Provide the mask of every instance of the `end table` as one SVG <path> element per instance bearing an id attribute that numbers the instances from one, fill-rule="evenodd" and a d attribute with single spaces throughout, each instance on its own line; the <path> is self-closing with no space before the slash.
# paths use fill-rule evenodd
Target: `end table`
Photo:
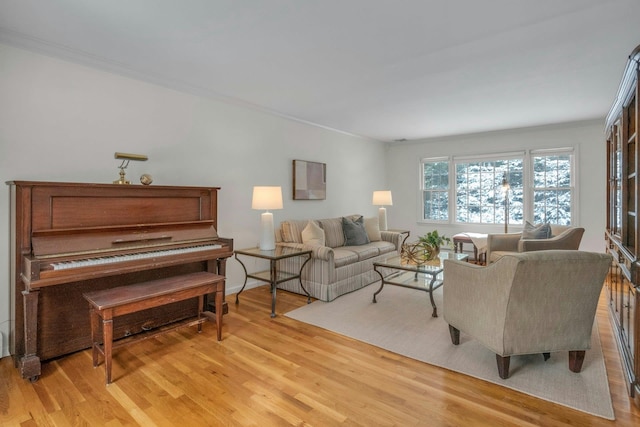
<path id="1" fill-rule="evenodd" d="M 269 283 L 272 296 L 271 318 L 275 317 L 276 296 L 277 284 L 291 280 L 298 279 L 301 287 L 307 296 L 307 303 L 311 303 L 311 297 L 304 287 L 301 277 L 302 271 L 307 263 L 311 258 L 312 250 L 305 250 L 281 246 L 277 246 L 274 250 L 263 250 L 256 248 L 243 249 L 234 251 L 236 260 L 240 263 L 245 273 L 245 278 L 244 283 L 241 289 L 236 295 L 236 304 L 239 304 L 239 295 L 245 288 L 248 278 L 251 278 Z M 266 270 L 252 273 L 248 273 L 246 266 L 238 256 L 238 255 L 269 260 L 270 266 L 269 270 Z M 300 268 L 298 273 L 292 273 L 284 272 L 278 269 L 278 261 L 294 257 L 306 257 Z"/>

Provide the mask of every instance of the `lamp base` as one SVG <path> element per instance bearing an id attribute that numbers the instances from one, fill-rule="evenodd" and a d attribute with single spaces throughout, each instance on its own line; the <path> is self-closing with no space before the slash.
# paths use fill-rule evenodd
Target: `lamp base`
<path id="1" fill-rule="evenodd" d="M 269 212 L 261 213 L 261 236 L 259 245 L 259 249 L 264 250 L 275 250 L 275 235 L 273 219 L 273 214 Z"/>
<path id="2" fill-rule="evenodd" d="M 387 231 L 387 219 L 386 208 L 380 206 L 378 214 L 379 224 L 379 229 L 382 231 Z"/>

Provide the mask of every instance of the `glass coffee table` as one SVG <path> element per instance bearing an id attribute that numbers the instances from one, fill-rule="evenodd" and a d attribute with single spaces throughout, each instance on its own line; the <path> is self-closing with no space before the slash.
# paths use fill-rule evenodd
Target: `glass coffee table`
<path id="1" fill-rule="evenodd" d="M 433 308 L 432 317 L 438 317 L 437 312 L 437 308 L 433 296 L 433 291 L 437 289 L 443 285 L 443 261 L 446 259 L 461 260 L 459 261 L 467 260 L 468 255 L 463 253 L 455 253 L 443 251 L 439 253 L 439 259 L 419 265 L 409 263 L 398 255 L 392 256 L 385 260 L 373 263 L 374 269 L 381 278 L 381 283 L 380 288 L 373 294 L 373 303 L 377 302 L 376 297 L 383 289 L 385 285 L 392 285 L 424 291 L 428 293 Z M 382 269 L 394 270 L 385 277 L 383 273 Z"/>

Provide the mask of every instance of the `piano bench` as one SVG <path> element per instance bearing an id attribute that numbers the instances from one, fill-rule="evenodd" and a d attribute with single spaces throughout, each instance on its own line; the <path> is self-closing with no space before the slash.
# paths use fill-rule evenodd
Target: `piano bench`
<path id="1" fill-rule="evenodd" d="M 200 333 L 202 324 L 205 320 L 215 318 L 218 342 L 222 339 L 222 310 L 216 310 L 215 314 L 204 310 L 204 298 L 206 294 L 215 293 L 215 307 L 222 307 L 225 277 L 210 272 L 198 272 L 97 291 L 82 294 L 89 303 L 90 312 L 93 366 L 98 367 L 98 354 L 103 354 L 105 365 L 105 385 L 111 384 L 112 352 L 113 348 L 163 333 L 184 326 L 197 325 Z M 198 311 L 197 318 L 174 323 L 153 331 L 142 333 L 113 342 L 113 319 L 120 316 L 196 297 L 198 298 Z M 99 341 L 100 317 L 102 321 L 102 345 Z"/>

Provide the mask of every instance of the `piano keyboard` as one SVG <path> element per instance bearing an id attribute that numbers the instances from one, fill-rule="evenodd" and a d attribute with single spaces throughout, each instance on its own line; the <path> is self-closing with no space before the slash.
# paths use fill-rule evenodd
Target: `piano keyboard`
<path id="1" fill-rule="evenodd" d="M 54 270 L 61 270 L 98 265 L 137 260 L 152 258 L 162 256 L 176 255 L 202 251 L 218 249 L 222 248 L 222 246 L 218 244 L 210 244 L 208 245 L 194 246 L 190 247 L 155 251 L 133 254 L 127 254 L 103 257 L 69 261 L 51 264 Z"/>

